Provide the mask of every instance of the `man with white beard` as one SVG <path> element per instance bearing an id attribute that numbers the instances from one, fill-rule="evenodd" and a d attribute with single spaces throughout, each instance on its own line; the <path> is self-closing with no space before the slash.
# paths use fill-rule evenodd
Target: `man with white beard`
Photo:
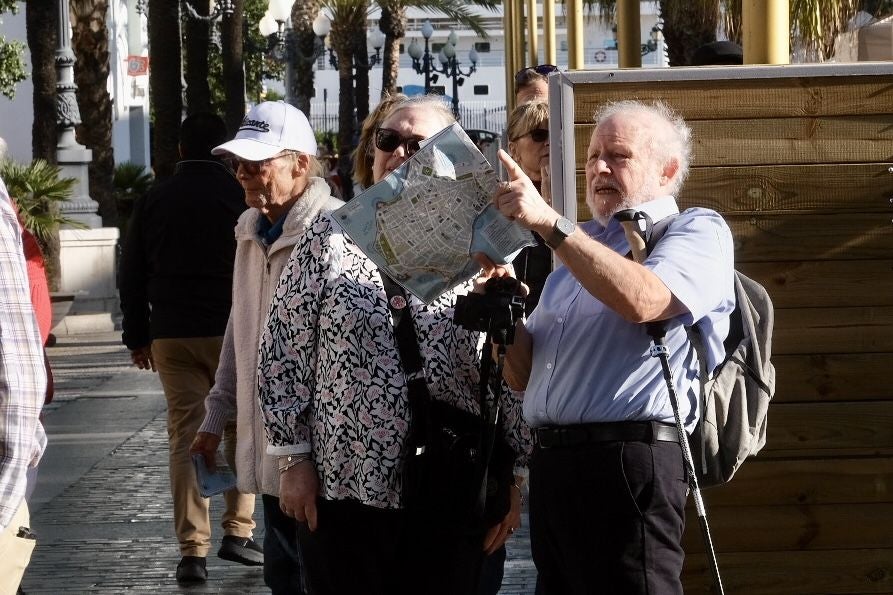
<path id="1" fill-rule="evenodd" d="M 500 156 L 510 176 L 492 196 L 501 213 L 543 236 L 563 265 L 548 277 L 538 308 L 519 327 L 507 357 L 505 377 L 514 390 L 526 390 L 523 415 L 536 433 L 536 448 L 530 466 L 530 514 L 532 547 L 542 593 L 569 595 L 592 593 L 645 594 L 681 594 L 682 538 L 687 485 L 674 415 L 659 360 L 649 354 L 652 340 L 643 323 L 667 320 L 666 343 L 680 403 L 680 413 L 689 433 L 698 421 L 699 365 L 684 326 L 697 324 L 711 360 L 721 356 L 730 313 L 734 307 L 733 248 L 730 230 L 717 212 L 696 208 L 679 213 L 675 198 L 689 170 L 691 134 L 687 124 L 664 105 L 627 101 L 604 106 L 595 117 L 596 126 L 586 156 L 586 199 L 594 220 L 578 225 L 560 216 L 541 198 L 520 168 L 503 152 Z M 673 218 L 650 255 L 640 265 L 627 257 L 630 247 L 615 214 L 626 208 L 644 212 L 655 222 L 667 217 Z"/>

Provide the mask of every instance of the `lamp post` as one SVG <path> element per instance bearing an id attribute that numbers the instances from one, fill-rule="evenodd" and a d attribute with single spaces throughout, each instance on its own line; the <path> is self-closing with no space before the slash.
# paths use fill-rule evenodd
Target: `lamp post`
<path id="1" fill-rule="evenodd" d="M 88 167 L 92 159 L 92 151 L 76 141 L 75 127 L 82 123 L 76 98 L 77 85 L 74 81 L 74 70 L 75 56 L 71 48 L 70 33 L 69 0 L 59 0 L 58 35 L 58 44 L 55 57 L 55 63 L 57 75 L 56 92 L 56 122 L 59 135 L 57 146 L 57 162 L 62 170 L 62 176 L 76 178 L 71 198 L 63 203 L 60 209 L 66 217 L 82 223 L 92 228 L 102 228 L 101 218 L 97 215 L 98 203 L 89 196 L 89 184 Z"/>
<path id="2" fill-rule="evenodd" d="M 220 0 L 220 2 L 211 1 L 209 8 L 210 10 L 207 16 L 199 14 L 187 0 L 182 0 L 190 17 L 197 20 L 208 21 L 212 22 L 223 16 L 229 17 L 233 15 L 235 8 L 232 0 Z"/>
<path id="3" fill-rule="evenodd" d="M 471 76 L 476 70 L 478 55 L 475 49 L 470 50 L 468 58 L 471 64 L 467 69 L 463 70 L 459 61 L 456 48 L 458 41 L 458 36 L 455 31 L 451 31 L 445 44 L 438 55 L 438 60 L 441 64 L 440 68 L 436 67 L 429 49 L 429 40 L 434 31 L 429 20 L 422 25 L 421 31 L 425 41 L 424 52 L 415 38 L 407 50 L 411 57 L 414 70 L 425 77 L 425 93 L 430 92 L 431 84 L 437 82 L 439 74 L 453 79 L 451 104 L 454 116 L 459 119 L 458 92 L 458 87 L 463 85 L 466 77 Z"/>
<path id="4" fill-rule="evenodd" d="M 660 42 L 663 38 L 661 29 L 656 25 L 651 28 L 651 29 L 648 41 L 641 45 L 641 52 L 643 56 L 658 50 Z"/>

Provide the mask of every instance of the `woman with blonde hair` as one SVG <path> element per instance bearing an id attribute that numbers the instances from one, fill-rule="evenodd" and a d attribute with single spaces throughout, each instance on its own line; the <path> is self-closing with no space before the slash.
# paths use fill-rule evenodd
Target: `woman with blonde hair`
<path id="1" fill-rule="evenodd" d="M 376 130 L 387 115 L 396 105 L 408 99 L 406 95 L 399 93 L 392 95 L 385 95 L 363 122 L 358 144 L 352 155 L 354 166 L 353 178 L 355 185 L 354 191 L 355 195 L 369 187 L 374 183 L 372 168 L 375 148 L 374 143 Z"/>

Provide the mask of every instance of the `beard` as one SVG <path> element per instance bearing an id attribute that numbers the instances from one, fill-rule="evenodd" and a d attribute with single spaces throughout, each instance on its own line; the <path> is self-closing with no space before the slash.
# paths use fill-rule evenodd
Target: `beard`
<path id="1" fill-rule="evenodd" d="M 623 192 L 616 184 L 602 181 L 598 186 L 605 187 L 609 186 L 616 191 L 617 195 L 605 195 L 594 192 L 591 186 L 587 189 L 586 202 L 592 217 L 606 228 L 616 213 L 622 210 L 631 209 L 638 205 L 651 200 L 657 196 L 657 189 L 643 186 L 633 193 Z M 619 199 L 614 197 L 619 195 Z"/>

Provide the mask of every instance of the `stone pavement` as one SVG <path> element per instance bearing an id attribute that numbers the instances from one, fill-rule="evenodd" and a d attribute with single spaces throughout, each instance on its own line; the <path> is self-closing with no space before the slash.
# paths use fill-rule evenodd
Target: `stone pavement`
<path id="1" fill-rule="evenodd" d="M 200 586 L 180 588 L 173 577 L 179 556 L 173 529 L 167 467 L 166 407 L 157 375 L 133 368 L 117 333 L 60 337 L 56 346 L 48 349 L 56 381 L 56 399 L 45 408 L 44 421 L 50 442 L 40 466 L 37 485 L 31 501 L 33 525 L 39 540 L 21 588 L 28 594 L 152 592 L 156 593 L 267 593 L 260 568 L 224 562 L 214 555 L 219 544 L 222 497 L 212 498 L 212 552 L 208 559 L 209 582 Z M 530 555 L 526 524 L 510 539 L 502 595 L 528 595 L 534 592 L 535 574 Z M 262 506 L 257 498 L 255 538 L 263 540 Z"/>

